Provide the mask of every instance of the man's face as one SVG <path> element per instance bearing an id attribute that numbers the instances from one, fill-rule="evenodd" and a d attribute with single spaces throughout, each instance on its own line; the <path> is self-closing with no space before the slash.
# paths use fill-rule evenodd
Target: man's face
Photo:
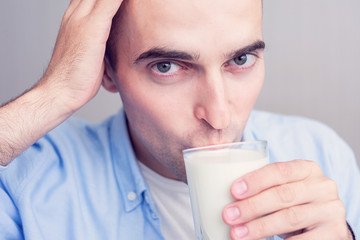
<path id="1" fill-rule="evenodd" d="M 180 0 L 146 0 L 129 0 L 123 12 L 121 28 L 117 41 L 118 59 L 114 81 L 120 93 L 128 120 L 131 137 L 137 157 L 147 165 L 164 176 L 185 181 L 186 177 L 182 155 L 183 149 L 208 145 L 240 141 L 247 120 L 263 84 L 264 70 L 261 21 L 262 15 L 261 0 Z"/>

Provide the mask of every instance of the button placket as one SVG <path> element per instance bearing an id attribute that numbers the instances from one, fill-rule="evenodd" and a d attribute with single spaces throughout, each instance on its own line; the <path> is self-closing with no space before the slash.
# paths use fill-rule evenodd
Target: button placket
<path id="1" fill-rule="evenodd" d="M 127 196 L 128 198 L 128 200 L 133 201 L 137 198 L 137 196 L 135 192 L 129 192 Z"/>

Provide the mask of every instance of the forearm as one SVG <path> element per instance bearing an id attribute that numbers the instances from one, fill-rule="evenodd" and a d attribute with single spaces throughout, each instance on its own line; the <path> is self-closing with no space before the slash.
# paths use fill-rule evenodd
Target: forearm
<path id="1" fill-rule="evenodd" d="M 95 96 L 101 84 L 104 73 L 104 58 L 106 43 L 110 30 L 113 17 L 119 8 L 122 0 L 114 1 L 70 1 L 70 5 L 64 15 L 50 64 L 44 76 L 35 87 L 15 100 L 0 108 L 0 165 L 4 166 L 52 129 L 58 125 Z"/>
<path id="2" fill-rule="evenodd" d="M 4 166 L 11 162 L 16 157 L 29 147 L 40 138 L 63 121 L 72 114 L 72 111 L 67 109 L 57 91 L 49 91 L 45 86 L 41 85 L 35 87 L 13 101 L 0 108 L 0 165 Z"/>

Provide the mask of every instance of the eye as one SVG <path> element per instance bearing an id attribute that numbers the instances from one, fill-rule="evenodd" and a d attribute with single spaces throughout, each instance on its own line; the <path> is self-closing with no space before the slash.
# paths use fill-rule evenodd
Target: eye
<path id="1" fill-rule="evenodd" d="M 178 64 L 171 62 L 165 61 L 167 62 L 161 62 L 155 63 L 152 67 L 151 65 L 151 70 L 158 74 L 166 75 L 170 75 L 170 74 L 174 73 L 180 69 L 180 67 Z"/>
<path id="2" fill-rule="evenodd" d="M 256 59 L 254 55 L 250 54 L 245 54 L 240 56 L 233 58 L 235 59 L 230 60 L 229 63 L 231 65 L 235 65 L 243 67 L 249 67 L 253 65 Z"/>

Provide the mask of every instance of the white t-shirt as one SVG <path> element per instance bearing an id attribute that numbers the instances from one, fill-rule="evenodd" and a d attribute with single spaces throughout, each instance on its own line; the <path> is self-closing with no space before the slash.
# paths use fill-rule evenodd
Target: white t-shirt
<path id="1" fill-rule="evenodd" d="M 140 162 L 138 161 L 140 168 L 147 183 L 150 189 L 160 221 L 162 233 L 165 239 L 169 240 L 176 239 L 182 240 L 195 239 L 195 233 L 192 215 L 190 198 L 188 186 L 185 183 L 166 178 L 158 174 Z"/>

